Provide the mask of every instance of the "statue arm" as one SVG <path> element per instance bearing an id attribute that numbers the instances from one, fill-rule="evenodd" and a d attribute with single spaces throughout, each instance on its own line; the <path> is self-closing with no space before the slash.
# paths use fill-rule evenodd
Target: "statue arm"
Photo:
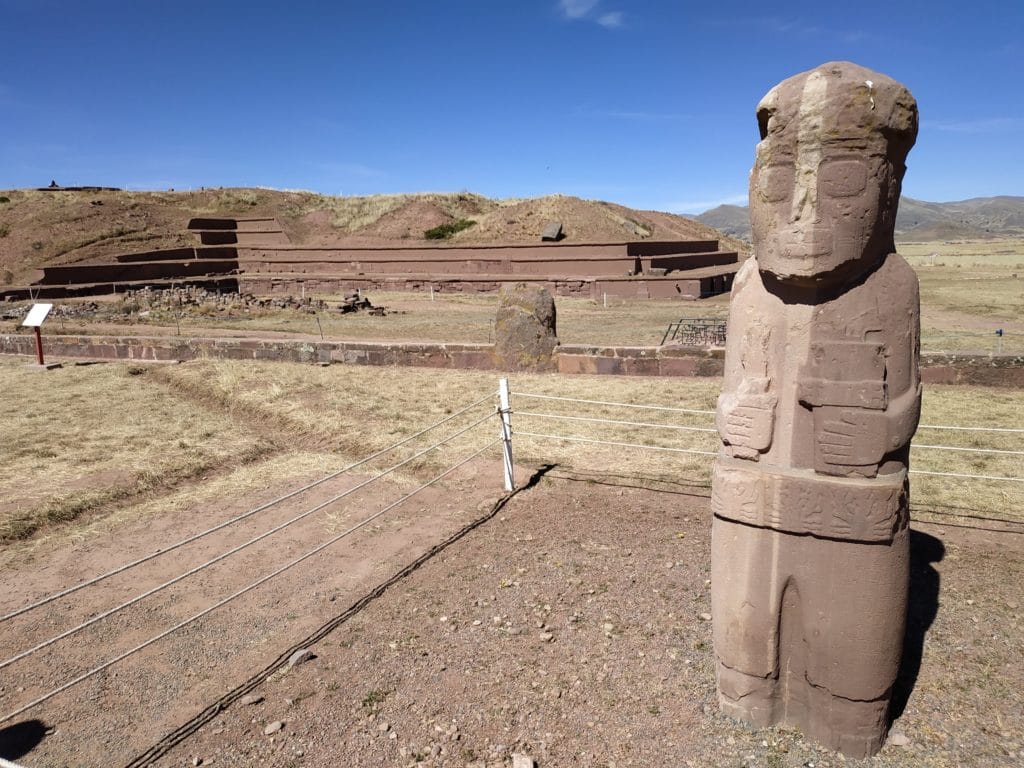
<path id="1" fill-rule="evenodd" d="M 767 369 L 767 361 L 770 332 L 763 322 L 756 306 L 756 264 L 752 259 L 741 269 L 734 286 L 727 331 L 732 343 L 727 343 L 723 386 L 716 411 L 716 426 L 727 453 L 735 457 L 755 460 L 771 446 L 776 398 L 771 391 L 771 381 Z"/>

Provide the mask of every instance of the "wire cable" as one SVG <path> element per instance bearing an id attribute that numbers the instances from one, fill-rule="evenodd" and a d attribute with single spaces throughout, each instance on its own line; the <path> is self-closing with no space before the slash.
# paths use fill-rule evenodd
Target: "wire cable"
<path id="1" fill-rule="evenodd" d="M 475 458 L 501 441 L 500 437 L 417 488 L 413 491 L 340 534 L 335 536 L 281 567 L 219 601 L 187 619 L 109 660 L 12 712 L 0 718 L 0 723 L 6 722 L 93 676 L 126 658 L 140 651 L 173 633 L 195 622 L 212 612 L 290 569 L 358 530 Z"/>
<path id="2" fill-rule="evenodd" d="M 911 448 L 967 452 L 981 453 L 986 454 L 1013 455 L 1024 456 L 1024 451 L 1014 450 L 992 449 L 949 446 L 927 445 L 911 443 Z"/>
<path id="3" fill-rule="evenodd" d="M 1024 433 L 1024 428 L 1009 428 L 987 427 L 969 427 L 942 425 L 931 425 L 920 424 L 917 429 L 947 430 L 954 431 L 989 432 L 1016 433 Z"/>
<path id="4" fill-rule="evenodd" d="M 520 397 L 549 400 L 611 406 L 665 411 L 698 414 L 712 414 L 717 413 L 713 410 L 708 410 L 688 409 L 672 407 L 612 402 L 572 398 L 517 392 L 512 392 L 513 397 Z"/>
<path id="5" fill-rule="evenodd" d="M 76 633 L 177 583 L 297 522 L 389 474 L 429 452 L 469 431 L 495 415 L 491 413 L 436 444 L 419 452 L 411 457 L 342 493 L 335 496 L 249 540 L 183 573 L 85 621 L 70 629 L 0 662 L 0 670 L 28 656 Z"/>
<path id="6" fill-rule="evenodd" d="M 696 432 L 717 433 L 717 429 L 713 428 L 672 425 L 595 418 L 522 411 L 511 411 L 518 416 L 543 418 L 561 420 L 634 426 L 664 429 Z"/>
<path id="7" fill-rule="evenodd" d="M 191 543 L 305 492 L 398 448 L 475 408 L 494 397 L 493 392 L 486 396 L 413 435 L 315 481 L 217 525 L 100 575 L 40 599 L 35 602 L 1 616 L 0 623 L 52 602 L 87 587 Z"/>
<path id="8" fill-rule="evenodd" d="M 597 440 L 579 437 L 554 435 L 535 433 L 516 430 L 514 435 L 542 438 L 607 445 L 622 447 L 628 447 L 662 451 L 683 453 L 712 456 L 716 456 L 717 452 L 666 447 L 662 447 L 640 444 L 621 442 Z"/>
<path id="9" fill-rule="evenodd" d="M 1024 482 L 1024 478 L 968 474 L 958 473 L 941 472 L 912 469 L 908 471 L 912 474 L 917 474 L 944 477 L 949 477 L 967 479 L 973 479 L 1020 482 Z"/>

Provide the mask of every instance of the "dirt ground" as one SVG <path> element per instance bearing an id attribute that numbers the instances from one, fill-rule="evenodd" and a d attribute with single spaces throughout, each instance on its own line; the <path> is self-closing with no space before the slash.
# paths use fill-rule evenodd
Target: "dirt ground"
<path id="1" fill-rule="evenodd" d="M 428 495 L 417 498 L 258 590 L 26 714 L 0 732 L 0 754 L 32 766 L 158 765 L 163 766 L 509 766 L 512 753 L 527 753 L 541 766 L 838 766 L 849 762 L 784 728 L 753 732 L 717 713 L 709 621 L 709 518 L 706 482 L 697 475 L 666 483 L 633 475 L 585 474 L 556 465 L 518 470 L 524 489 L 501 503 L 496 462 L 483 461 Z M 914 523 L 912 605 L 893 739 L 869 766 L 994 766 L 1024 761 L 1024 671 L 1020 668 L 1024 526 L 977 513 L 946 524 Z M 355 499 L 332 518 L 310 518 L 284 537 L 199 575 L 199 584 L 165 594 L 77 636 L 52 656 L 45 651 L 2 671 L 4 712 L 120 650 L 128 648 L 315 544 L 384 503 L 379 491 Z M 0 607 L 3 611 L 230 516 L 261 499 L 234 499 L 198 510 L 191 519 L 137 521 L 70 547 L 40 547 L 28 562 L 3 574 Z M 5 624 L 3 656 L 117 602 L 352 483 L 348 481 L 316 490 L 238 532 L 221 534 L 90 589 L 90 601 L 69 598 Z M 316 657 L 268 679 L 259 672 L 301 646 Z"/>

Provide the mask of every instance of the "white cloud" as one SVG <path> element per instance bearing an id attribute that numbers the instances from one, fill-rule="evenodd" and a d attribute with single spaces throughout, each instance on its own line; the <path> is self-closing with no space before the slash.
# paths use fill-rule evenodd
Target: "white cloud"
<path id="1" fill-rule="evenodd" d="M 694 115 L 686 113 L 679 113 L 638 110 L 582 110 L 584 114 L 594 117 L 601 118 L 639 122 L 681 121 L 693 119 Z"/>
<path id="2" fill-rule="evenodd" d="M 621 11 L 611 11 L 595 14 L 599 0 L 558 0 L 558 9 L 564 18 L 570 20 L 584 20 L 591 21 L 607 29 L 616 29 L 622 27 L 625 19 L 625 14 Z"/>
<path id="3" fill-rule="evenodd" d="M 375 178 L 382 177 L 387 175 L 385 171 L 356 162 L 345 162 L 327 161 L 313 164 L 323 171 L 339 176 L 353 178 Z"/>
<path id="4" fill-rule="evenodd" d="M 950 120 L 926 121 L 925 126 L 930 129 L 947 132 L 970 134 L 986 134 L 1016 132 L 1024 129 L 1024 118 L 1014 117 L 999 117 L 963 120 Z"/>
<path id="5" fill-rule="evenodd" d="M 565 17 L 569 19 L 578 19 L 585 18 L 593 9 L 597 4 L 597 0 L 559 0 L 559 7 Z"/>

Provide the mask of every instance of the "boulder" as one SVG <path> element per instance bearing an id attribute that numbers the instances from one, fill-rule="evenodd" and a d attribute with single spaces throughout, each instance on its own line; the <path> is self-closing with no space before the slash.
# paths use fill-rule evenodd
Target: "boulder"
<path id="1" fill-rule="evenodd" d="M 523 283 L 504 285 L 501 291 L 495 325 L 495 358 L 499 367 L 506 370 L 533 371 L 548 371 L 557 369 L 555 350 L 558 346 L 555 303 L 549 290 L 545 286 Z"/>

